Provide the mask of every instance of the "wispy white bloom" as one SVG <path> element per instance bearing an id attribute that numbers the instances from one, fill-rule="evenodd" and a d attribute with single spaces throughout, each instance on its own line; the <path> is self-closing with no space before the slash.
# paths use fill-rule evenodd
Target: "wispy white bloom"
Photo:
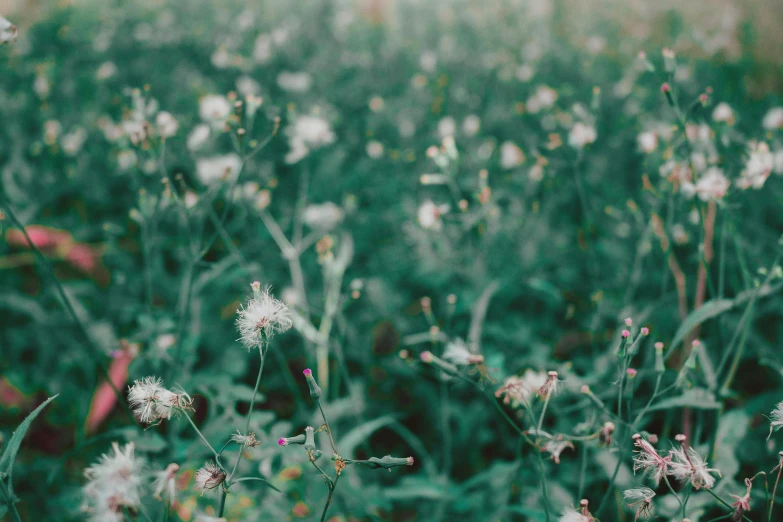
<path id="1" fill-rule="evenodd" d="M 376 140 L 372 140 L 367 143 L 366 147 L 366 151 L 369 157 L 373 159 L 378 159 L 382 157 L 384 152 L 384 148 L 383 144 Z"/>
<path id="2" fill-rule="evenodd" d="M 429 230 L 442 230 L 442 223 L 441 216 L 449 211 L 449 205 L 446 204 L 440 205 L 435 204 L 432 200 L 426 200 L 420 204 L 417 214 L 417 220 L 422 227 Z"/>
<path id="3" fill-rule="evenodd" d="M 253 96 L 257 96 L 261 94 L 261 86 L 256 80 L 246 75 L 244 75 L 236 80 L 237 91 L 240 95 L 244 97 Z"/>
<path id="4" fill-rule="evenodd" d="M 636 509 L 636 515 L 634 521 L 637 521 L 640 517 L 644 517 L 645 520 L 653 516 L 653 511 L 652 500 L 656 493 L 648 487 L 641 487 L 626 490 L 623 492 L 623 496 L 628 506 L 632 508 Z"/>
<path id="5" fill-rule="evenodd" d="M 84 474 L 88 481 L 83 490 L 86 498 L 84 508 L 89 514 L 89 522 L 120 522 L 124 520 L 124 509 L 136 510 L 141 503 L 141 496 L 143 480 L 144 460 L 134 455 L 135 446 L 132 442 L 121 448 L 115 441 L 112 445 L 112 453 L 102 455 L 98 462 L 85 470 Z"/>
<path id="6" fill-rule="evenodd" d="M 751 188 L 758 189 L 762 188 L 766 180 L 771 173 L 774 166 L 775 159 L 768 146 L 765 142 L 751 144 L 749 152 L 749 157 L 744 170 L 742 171 L 741 176 L 736 182 L 737 186 L 742 189 L 746 189 Z"/>
<path id="7" fill-rule="evenodd" d="M 112 77 L 117 73 L 118 69 L 116 65 L 111 61 L 107 61 L 100 66 L 96 72 L 96 78 L 99 80 L 105 80 Z"/>
<path id="8" fill-rule="evenodd" d="M 205 96 L 200 100 L 199 109 L 199 114 L 202 120 L 210 124 L 215 128 L 219 128 L 223 126 L 229 117 L 231 112 L 231 105 L 226 96 L 211 94 Z"/>
<path id="9" fill-rule="evenodd" d="M 481 125 L 481 120 L 476 114 L 472 114 L 465 117 L 462 124 L 462 129 L 464 133 L 468 136 L 473 136 L 479 132 Z"/>
<path id="10" fill-rule="evenodd" d="M 172 114 L 166 111 L 160 111 L 156 117 L 156 126 L 159 134 L 163 137 L 169 137 L 173 136 L 177 133 L 179 126 L 177 121 Z"/>
<path id="11" fill-rule="evenodd" d="M 576 122 L 569 132 L 568 143 L 575 148 L 580 149 L 589 144 L 594 142 L 597 138 L 596 129 L 591 125 L 586 124 L 582 122 Z"/>
<path id="12" fill-rule="evenodd" d="M 662 457 L 652 445 L 651 443 L 643 438 L 638 433 L 633 436 L 635 440 L 634 444 L 638 449 L 633 457 L 634 463 L 634 473 L 641 470 L 645 475 L 649 475 L 656 487 L 662 478 L 669 473 L 671 462 L 671 456 Z"/>
<path id="13" fill-rule="evenodd" d="M 783 425 L 783 402 L 779 402 L 771 413 L 770 416 L 770 431 L 767 439 L 769 439 L 774 431 L 778 431 Z"/>
<path id="14" fill-rule="evenodd" d="M 637 136 L 637 141 L 639 149 L 644 152 L 649 154 L 653 152 L 657 148 L 658 142 L 658 138 L 656 133 L 652 131 L 647 131 L 642 133 Z"/>
<path id="15" fill-rule="evenodd" d="M 526 157 L 523 151 L 514 143 L 510 141 L 505 141 L 500 148 L 500 164 L 503 169 L 511 169 L 520 165 L 525 161 Z"/>
<path id="16" fill-rule="evenodd" d="M 134 120 L 124 120 L 121 125 L 124 133 L 135 146 L 147 138 L 147 133 L 146 122 Z"/>
<path id="17" fill-rule="evenodd" d="M 735 122 L 735 117 L 733 109 L 725 102 L 721 102 L 715 107 L 713 111 L 712 116 L 713 121 L 718 122 L 722 122 L 731 125 Z"/>
<path id="18" fill-rule="evenodd" d="M 672 461 L 670 465 L 670 474 L 680 481 L 685 482 L 689 481 L 695 489 L 711 489 L 714 485 L 716 479 L 710 473 L 720 473 L 717 469 L 709 468 L 706 461 L 691 447 L 686 448 L 683 446 L 669 450 Z"/>
<path id="19" fill-rule="evenodd" d="M 252 432 L 246 435 L 242 435 L 241 432 L 237 431 L 237 434 L 232 435 L 231 440 L 247 448 L 252 448 L 256 447 L 261 444 L 256 438 L 254 433 Z"/>
<path id="20" fill-rule="evenodd" d="M 60 139 L 60 143 L 64 152 L 70 156 L 76 155 L 82 148 L 87 138 L 87 134 L 86 130 L 80 127 L 76 127 L 68 133 L 63 135 Z"/>
<path id="21" fill-rule="evenodd" d="M 783 129 L 783 107 L 774 107 L 767 112 L 763 119 L 762 124 L 765 129 L 771 131 L 781 129 Z"/>
<path id="22" fill-rule="evenodd" d="M 277 84 L 281 89 L 293 92 L 302 93 L 307 91 L 310 89 L 312 82 L 312 78 L 310 74 L 306 72 L 295 72 L 283 71 L 277 75 Z"/>
<path id="23" fill-rule="evenodd" d="M 562 513 L 559 522 L 592 522 L 591 517 L 582 514 L 581 512 L 566 508 Z"/>
<path id="24" fill-rule="evenodd" d="M 560 464 L 560 455 L 565 449 L 569 449 L 574 450 L 574 445 L 570 441 L 558 440 L 551 440 L 546 442 L 542 449 L 542 450 L 550 453 L 552 459 L 554 460 L 555 464 Z"/>
<path id="25" fill-rule="evenodd" d="M 504 402 L 517 406 L 524 403 L 528 403 L 532 395 L 539 390 L 547 383 L 549 376 L 543 372 L 527 369 L 521 377 L 516 375 L 508 377 L 504 382 L 504 385 L 495 392 L 496 397 L 504 396 Z"/>
<path id="26" fill-rule="evenodd" d="M 0 15 L 0 44 L 10 43 L 15 40 L 18 36 L 18 28 L 5 18 Z"/>
<path id="27" fill-rule="evenodd" d="M 688 197 L 696 195 L 703 201 L 718 200 L 723 198 L 726 194 L 729 188 L 730 184 L 729 180 L 725 177 L 721 169 L 715 167 L 711 167 L 701 175 L 695 185 L 688 182 L 682 183 L 682 193 Z"/>
<path id="28" fill-rule="evenodd" d="M 437 132 L 440 138 L 445 138 L 449 136 L 453 136 L 456 131 L 456 122 L 453 117 L 447 116 L 439 120 L 437 128 Z"/>
<path id="29" fill-rule="evenodd" d="M 240 341 L 249 350 L 259 345 L 265 336 L 267 340 L 277 333 L 282 333 L 290 329 L 293 324 L 290 309 L 283 302 L 279 301 L 270 295 L 270 287 L 255 293 L 254 297 L 248 300 L 246 304 L 237 311 L 236 325 L 240 335 Z"/>
<path id="30" fill-rule="evenodd" d="M 191 132 L 188 136 L 186 144 L 188 149 L 192 151 L 200 149 L 207 141 L 210 135 L 210 127 L 206 124 L 198 124 Z"/>
<path id="31" fill-rule="evenodd" d="M 136 380 L 129 389 L 128 400 L 134 414 L 140 422 L 147 424 L 157 423 L 164 419 L 169 419 L 181 410 L 192 409 L 192 399 L 183 391 L 176 393 L 163 387 L 162 380 L 154 377 L 146 377 L 141 380 Z"/>
<path id="32" fill-rule="evenodd" d="M 309 205 L 305 208 L 303 214 L 303 220 L 310 228 L 325 230 L 331 230 L 341 223 L 344 217 L 344 212 L 341 207 L 332 202 L 323 202 L 325 203 Z"/>
<path id="33" fill-rule="evenodd" d="M 180 468 L 178 464 L 174 463 L 170 463 L 166 469 L 154 473 L 155 480 L 153 493 L 158 500 L 165 500 L 172 503 L 176 500 L 176 493 L 177 489 L 176 480 L 176 476 Z"/>
<path id="34" fill-rule="evenodd" d="M 194 479 L 195 482 L 194 489 L 202 495 L 208 490 L 215 489 L 223 483 L 226 477 L 226 473 L 224 472 L 211 461 L 206 463 L 204 467 L 200 468 L 195 474 Z"/>
<path id="35" fill-rule="evenodd" d="M 427 50 L 422 52 L 419 58 L 419 65 L 422 70 L 428 73 L 434 72 L 437 66 L 438 59 L 437 54 L 431 50 Z"/>
<path id="36" fill-rule="evenodd" d="M 448 343 L 443 354 L 443 359 L 457 365 L 465 365 L 481 363 L 484 361 L 483 355 L 471 353 L 465 341 L 460 338 L 456 338 Z"/>
<path id="37" fill-rule="evenodd" d="M 136 153 L 132 150 L 123 150 L 118 153 L 117 158 L 117 162 L 119 167 L 121 171 L 126 171 L 137 164 L 138 160 Z"/>
<path id="38" fill-rule="evenodd" d="M 316 115 L 301 115 L 296 117 L 286 130 L 289 140 L 290 152 L 285 156 L 285 161 L 290 164 L 296 163 L 305 157 L 309 152 L 330 144 L 334 142 L 336 137 L 328 121 Z"/>
<path id="39" fill-rule="evenodd" d="M 200 182 L 205 185 L 211 184 L 219 180 L 231 177 L 237 175 L 242 165 L 242 161 L 240 157 L 234 153 L 229 154 L 204 158 L 197 160 L 196 170 L 196 174 Z"/>
<path id="40" fill-rule="evenodd" d="M 543 110 L 551 108 L 558 98 L 558 93 L 553 89 L 545 85 L 540 85 L 536 90 L 527 100 L 526 105 L 527 112 L 535 114 Z"/>

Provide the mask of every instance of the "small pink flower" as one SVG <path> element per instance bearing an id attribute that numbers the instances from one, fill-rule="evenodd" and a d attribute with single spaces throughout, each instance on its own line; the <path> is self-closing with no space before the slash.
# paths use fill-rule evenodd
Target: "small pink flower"
<path id="1" fill-rule="evenodd" d="M 287 442 L 285 438 L 281 438 L 277 440 L 278 444 L 278 445 L 283 446 L 287 445 Z"/>
<path id="2" fill-rule="evenodd" d="M 303 374 L 306 376 L 310 376 L 312 373 L 311 369 L 308 368 L 308 369 L 303 370 Z"/>
<path id="3" fill-rule="evenodd" d="M 433 362 L 434 358 L 433 354 L 429 351 L 425 351 L 420 354 L 420 358 L 423 362 L 428 364 Z"/>
<path id="4" fill-rule="evenodd" d="M 626 318 L 624 322 L 625 322 L 625 325 L 629 327 L 632 326 L 632 318 L 628 317 L 630 318 Z"/>
<path id="5" fill-rule="evenodd" d="M 407 465 L 409 466 L 413 466 L 414 464 L 414 458 L 412 457 L 407 457 Z"/>
<path id="6" fill-rule="evenodd" d="M 649 335 L 649 328 L 645 327 L 644 327 L 642 328 L 641 329 L 641 334 L 645 336 Z"/>
<path id="7" fill-rule="evenodd" d="M 632 368 L 628 368 L 626 372 L 629 378 L 634 378 L 637 374 L 638 373 L 636 369 Z"/>
<path id="8" fill-rule="evenodd" d="M 622 333 L 622 337 L 627 339 L 630 335 L 630 332 L 627 330 L 623 330 Z"/>
<path id="9" fill-rule="evenodd" d="M 662 93 L 666 93 L 671 92 L 671 87 L 669 83 L 668 82 L 664 82 L 661 86 L 661 88 L 660 88 Z"/>

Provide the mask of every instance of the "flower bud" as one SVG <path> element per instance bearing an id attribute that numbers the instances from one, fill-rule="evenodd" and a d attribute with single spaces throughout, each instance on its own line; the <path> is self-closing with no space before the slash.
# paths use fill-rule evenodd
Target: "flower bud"
<path id="1" fill-rule="evenodd" d="M 318 400 L 322 395 L 322 391 L 315 380 L 310 369 L 306 369 L 302 372 L 305 375 L 310 392 L 310 396 L 314 399 Z"/>
<path id="2" fill-rule="evenodd" d="M 277 443 L 281 446 L 285 446 L 291 444 L 298 444 L 300 445 L 305 443 L 306 437 L 304 434 L 301 434 L 296 436 L 288 438 L 280 438 Z"/>
<path id="3" fill-rule="evenodd" d="M 304 449 L 310 452 L 315 450 L 314 433 L 314 429 L 311 425 L 305 428 L 305 436 Z"/>
<path id="4" fill-rule="evenodd" d="M 366 461 L 367 465 L 371 468 L 375 469 L 380 468 L 384 468 L 389 469 L 393 467 L 407 466 L 411 466 L 415 463 L 413 457 L 401 458 L 395 458 L 388 455 L 382 458 L 372 457 Z"/>
<path id="5" fill-rule="evenodd" d="M 655 346 L 655 371 L 658 373 L 665 373 L 665 366 L 663 354 L 663 348 L 664 346 L 662 342 L 656 342 L 654 346 Z"/>

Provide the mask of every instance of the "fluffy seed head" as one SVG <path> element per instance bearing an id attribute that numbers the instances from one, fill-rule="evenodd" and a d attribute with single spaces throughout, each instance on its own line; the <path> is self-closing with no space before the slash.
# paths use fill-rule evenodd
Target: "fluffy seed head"
<path id="1" fill-rule="evenodd" d="M 135 445 L 131 442 L 121 448 L 115 441 L 112 445 L 112 452 L 101 456 L 98 462 L 85 470 L 84 474 L 88 481 L 83 490 L 85 497 L 85 509 L 90 513 L 89 518 L 90 522 L 113 522 L 117 520 L 123 520 L 124 509 L 136 510 L 141 503 L 141 498 L 143 481 L 144 463 L 143 459 L 135 456 Z"/>
<path id="2" fill-rule="evenodd" d="M 134 414 L 139 421 L 145 424 L 156 424 L 165 419 L 169 419 L 182 410 L 192 410 L 192 398 L 183 391 L 176 392 L 166 389 L 163 385 L 162 380 L 149 375 L 141 380 L 136 380 L 129 389 L 128 400 Z"/>
<path id="3" fill-rule="evenodd" d="M 266 288 L 262 291 L 257 292 L 255 296 L 247 301 L 246 305 L 237 311 L 236 325 L 240 335 L 240 341 L 249 350 L 260 345 L 265 339 L 267 340 L 277 333 L 282 333 L 290 329 L 293 324 L 291 311 L 287 306 L 270 295 L 270 289 Z"/>
<path id="4" fill-rule="evenodd" d="M 226 473 L 224 472 L 211 461 L 206 463 L 204 467 L 200 468 L 196 473 L 194 478 L 195 482 L 194 489 L 203 495 L 205 491 L 215 489 L 223 483 L 226 477 Z"/>

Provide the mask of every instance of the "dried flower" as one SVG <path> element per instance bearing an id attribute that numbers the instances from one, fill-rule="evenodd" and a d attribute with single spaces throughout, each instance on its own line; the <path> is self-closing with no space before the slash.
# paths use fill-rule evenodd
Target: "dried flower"
<path id="1" fill-rule="evenodd" d="M 671 464 L 671 456 L 661 457 L 650 442 L 641 437 L 638 433 L 633 436 L 635 440 L 634 444 L 638 449 L 634 458 L 634 473 L 641 469 L 645 475 L 650 475 L 656 487 L 665 475 L 669 474 L 669 467 Z"/>
<path id="2" fill-rule="evenodd" d="M 196 175 L 200 182 L 205 185 L 209 185 L 225 178 L 237 176 L 242 166 L 242 160 L 237 154 L 231 153 L 230 154 L 208 157 L 197 160 L 196 165 Z"/>
<path id="3" fill-rule="evenodd" d="M 443 356 L 444 359 L 457 365 L 461 365 L 478 364 L 483 363 L 484 359 L 483 355 L 471 353 L 466 344 L 462 339 L 457 338 L 447 344 Z"/>
<path id="4" fill-rule="evenodd" d="M 222 128 L 229 117 L 231 112 L 231 104 L 225 96 L 219 95 L 211 94 L 201 98 L 199 106 L 199 114 L 202 120 L 208 123 L 214 128 L 218 129 Z"/>
<path id="5" fill-rule="evenodd" d="M 547 441 L 541 449 L 541 451 L 545 451 L 550 453 L 552 458 L 556 464 L 560 464 L 560 455 L 566 448 L 573 450 L 575 446 L 570 441 L 556 440 Z"/>
<path id="6" fill-rule="evenodd" d="M 177 488 L 176 483 L 176 475 L 180 469 L 179 465 L 175 463 L 170 463 L 165 470 L 159 471 L 154 474 L 155 478 L 154 485 L 154 495 L 159 500 L 163 500 L 164 496 L 166 501 L 173 503 L 175 500 Z"/>
<path id="7" fill-rule="evenodd" d="M 773 169 L 774 165 L 774 156 L 770 151 L 769 146 L 764 142 L 750 144 L 749 157 L 740 178 L 736 181 L 736 185 L 742 189 L 746 189 L 751 188 L 758 189 L 762 188 Z"/>
<path id="8" fill-rule="evenodd" d="M 549 371 L 547 380 L 538 390 L 537 395 L 540 397 L 545 399 L 551 397 L 557 393 L 559 380 L 558 379 L 558 371 Z"/>
<path id="9" fill-rule="evenodd" d="M 612 436 L 616 428 L 615 423 L 609 421 L 604 424 L 599 433 L 599 446 L 610 446 L 612 442 Z"/>
<path id="10" fill-rule="evenodd" d="M 183 391 L 176 393 L 163 387 L 161 379 L 150 376 L 134 382 L 129 389 L 128 400 L 134 414 L 139 421 L 146 424 L 156 424 L 164 419 L 168 419 L 182 410 L 192 410 L 192 398 Z"/>
<path id="11" fill-rule="evenodd" d="M 232 435 L 231 440 L 241 445 L 246 448 L 252 448 L 256 447 L 261 444 L 256 438 L 254 433 L 252 432 L 246 435 L 242 435 L 241 432 L 237 431 L 237 434 Z"/>
<path id="12" fill-rule="evenodd" d="M 640 517 L 644 517 L 645 520 L 653 516 L 652 498 L 656 495 L 654 491 L 647 487 L 641 487 L 623 491 L 623 496 L 629 507 L 637 509 L 634 521 L 637 521 Z"/>
<path id="13" fill-rule="evenodd" d="M 86 499 L 84 509 L 90 513 L 89 518 L 90 522 L 120 522 L 124 520 L 124 510 L 136 510 L 141 503 L 144 461 L 134 455 L 135 447 L 132 441 L 121 448 L 115 441 L 112 445 L 113 453 L 102 455 L 98 462 L 85 470 L 84 474 L 88 481 L 84 488 Z"/>
<path id="14" fill-rule="evenodd" d="M 770 431 L 767 439 L 768 441 L 774 431 L 778 431 L 783 425 L 783 401 L 777 404 L 775 408 L 770 415 Z"/>
<path id="15" fill-rule="evenodd" d="M 671 461 L 669 474 L 673 476 L 678 480 L 682 482 L 689 481 L 695 489 L 710 489 L 714 486 L 715 478 L 710 474 L 713 472 L 720 474 L 717 469 L 708 468 L 707 462 L 691 447 L 686 447 L 685 436 L 678 437 L 678 440 L 681 444 L 679 448 L 673 448 L 670 452 Z"/>
<path id="16" fill-rule="evenodd" d="M 431 200 L 427 200 L 422 202 L 417 211 L 417 220 L 421 227 L 428 230 L 435 230 L 437 231 L 442 229 L 442 223 L 441 216 L 449 211 L 450 208 L 448 204 L 438 205 Z"/>
<path id="17" fill-rule="evenodd" d="M 731 504 L 735 511 L 732 517 L 732 520 L 738 522 L 743 519 L 744 512 L 750 511 L 750 498 L 752 486 L 752 481 L 747 478 L 744 480 L 746 487 L 746 494 L 741 497 L 732 494 L 731 496 L 735 498 L 735 502 Z"/>
<path id="18" fill-rule="evenodd" d="M 577 149 L 580 149 L 589 144 L 593 143 L 597 138 L 597 133 L 595 127 L 581 122 L 576 122 L 569 132 L 568 141 L 569 145 Z"/>
<path id="19" fill-rule="evenodd" d="M 305 157 L 312 151 L 328 145 L 334 142 L 336 137 L 328 121 L 316 115 L 300 115 L 295 117 L 292 124 L 288 126 L 286 130 L 289 140 L 290 151 L 285 157 L 285 162 L 291 164 L 296 163 Z"/>
<path id="20" fill-rule="evenodd" d="M 215 489 L 223 483 L 226 477 L 226 473 L 217 466 L 211 461 L 206 463 L 204 467 L 200 468 L 195 474 L 194 478 L 195 482 L 194 489 L 203 495 L 205 491 Z"/>
<path id="21" fill-rule="evenodd" d="M 179 124 L 172 114 L 165 111 L 160 111 L 156 117 L 156 125 L 159 135 L 164 138 L 174 136 L 177 132 L 179 128 Z"/>
<path id="22" fill-rule="evenodd" d="M 293 324 L 290 308 L 270 295 L 270 288 L 266 287 L 263 291 L 254 292 L 254 296 L 248 300 L 245 306 L 240 308 L 237 312 L 236 326 L 240 334 L 240 341 L 248 350 L 261 344 L 265 340 L 269 340 L 275 333 L 282 333 L 290 329 Z"/>

